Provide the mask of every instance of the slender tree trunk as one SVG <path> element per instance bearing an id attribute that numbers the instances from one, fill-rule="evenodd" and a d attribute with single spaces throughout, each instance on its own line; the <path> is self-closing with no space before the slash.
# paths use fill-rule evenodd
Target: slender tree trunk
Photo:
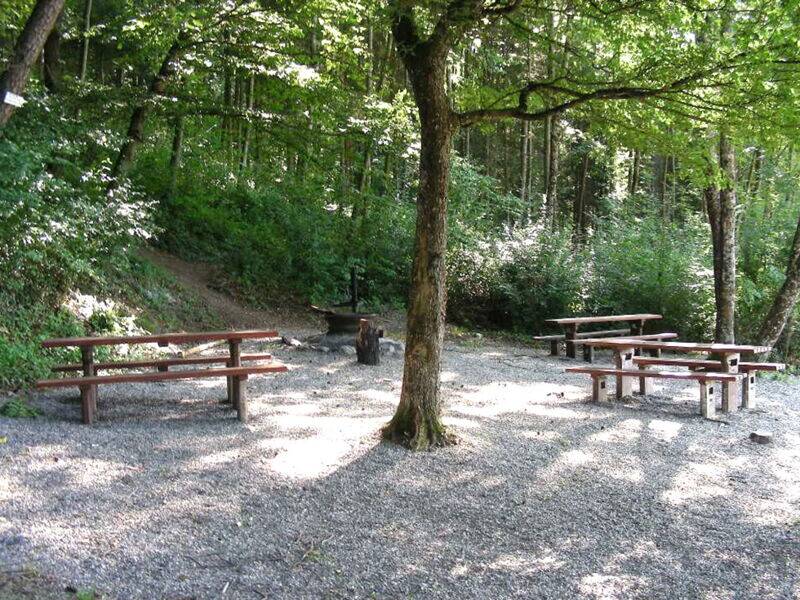
<path id="1" fill-rule="evenodd" d="M 44 73 L 43 79 L 45 87 L 49 93 L 54 94 L 58 93 L 61 88 L 61 36 L 60 29 L 61 15 L 56 22 L 46 40 L 43 51 Z"/>
<path id="2" fill-rule="evenodd" d="M 85 0 L 83 18 L 82 41 L 82 52 L 80 66 L 80 81 L 85 81 L 87 74 L 90 42 L 89 33 L 91 26 L 92 0 Z"/>
<path id="3" fill-rule="evenodd" d="M 576 195 L 573 207 L 573 239 L 575 243 L 579 243 L 583 240 L 584 222 L 585 202 L 590 162 L 590 153 L 588 147 L 584 154 L 582 161 Z"/>
<path id="4" fill-rule="evenodd" d="M 452 135 L 455 129 L 446 90 L 446 52 L 423 51 L 405 54 L 403 59 L 411 79 L 421 124 L 420 179 L 417 203 L 417 220 L 408 313 L 404 374 L 400 403 L 392 420 L 384 429 L 384 436 L 416 450 L 447 444 L 451 439 L 441 422 L 440 372 L 446 308 L 445 264 L 447 235 L 447 197 Z"/>
<path id="5" fill-rule="evenodd" d="M 528 170 L 529 156 L 528 152 L 529 148 L 529 136 L 530 124 L 527 120 L 522 123 L 522 128 L 520 170 L 521 175 L 520 182 L 520 191 L 519 195 L 522 206 L 526 206 L 527 200 L 528 178 Z"/>
<path id="6" fill-rule="evenodd" d="M 715 341 L 722 343 L 733 343 L 735 339 L 736 271 L 736 208 L 737 202 L 735 189 L 736 181 L 735 150 L 726 132 L 721 132 L 719 142 L 719 167 L 724 181 L 719 191 L 718 204 L 715 208 L 716 212 L 712 220 L 710 209 L 709 216 L 713 229 L 716 225 L 717 260 L 715 260 L 715 276 L 717 295 L 717 309 L 715 335 Z"/>
<path id="7" fill-rule="evenodd" d="M 126 138 L 121 148 L 111 174 L 111 180 L 108 187 L 109 192 L 113 191 L 118 185 L 119 179 L 126 174 L 133 162 L 137 149 L 144 140 L 144 127 L 148 116 L 152 108 L 152 100 L 154 96 L 162 95 L 166 89 L 167 83 L 176 71 L 177 67 L 176 63 L 183 49 L 183 42 L 186 35 L 182 33 L 169 49 L 158 72 L 149 87 L 149 96 L 140 105 L 135 108 L 130 120 Z"/>
<path id="8" fill-rule="evenodd" d="M 169 198 L 174 198 L 176 192 L 178 175 L 181 167 L 182 159 L 184 131 L 184 115 L 179 115 L 175 120 L 174 130 L 170 163 L 170 175 Z"/>
<path id="9" fill-rule="evenodd" d="M 4 127 L 10 118 L 15 107 L 3 101 L 8 91 L 20 95 L 24 92 L 30 73 L 40 54 L 50 33 L 63 9 L 64 0 L 38 0 L 17 41 L 13 52 L 6 69 L 0 76 L 0 130 Z"/>
<path id="10" fill-rule="evenodd" d="M 633 157 L 629 177 L 629 186 L 628 188 L 629 196 L 633 196 L 638 190 L 640 178 L 640 171 L 641 155 L 638 149 L 633 149 Z"/>
<path id="11" fill-rule="evenodd" d="M 240 164 L 240 177 L 247 170 L 250 164 L 250 151 L 252 135 L 252 127 L 251 120 L 254 107 L 255 85 L 255 77 L 252 73 L 249 79 L 247 93 L 247 102 L 246 106 L 248 115 L 244 127 L 245 127 Z"/>
<path id="12" fill-rule="evenodd" d="M 792 315 L 800 294 L 800 218 L 794 235 L 789 261 L 786 270 L 786 277 L 772 304 L 770 309 L 761 326 L 756 340 L 758 344 L 772 346 L 776 344 Z"/>

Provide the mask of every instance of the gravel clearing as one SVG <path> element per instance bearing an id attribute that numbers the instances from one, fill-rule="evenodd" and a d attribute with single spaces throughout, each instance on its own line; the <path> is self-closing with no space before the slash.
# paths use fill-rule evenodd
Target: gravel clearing
<path id="1" fill-rule="evenodd" d="M 402 358 L 385 358 L 380 367 L 363 367 L 351 357 L 280 349 L 275 352 L 292 370 L 276 377 L 255 377 L 248 382 L 251 422 L 243 427 L 223 404 L 224 381 L 213 380 L 108 386 L 100 390 L 100 422 L 91 428 L 80 424 L 76 390 L 62 390 L 36 396 L 33 401 L 46 415 L 35 420 L 0 419 L 0 516 L 0 574 L 37 573 L 57 588 L 95 589 L 101 598 L 708 598 L 800 598 L 800 385 L 793 380 L 759 380 L 757 409 L 722 416 L 727 422 L 700 419 L 696 385 L 656 381 L 656 395 L 606 407 L 589 403 L 590 378 L 563 373 L 564 366 L 577 363 L 521 347 L 480 340 L 466 345 L 448 345 L 443 372 L 446 421 L 462 438 L 459 445 L 429 453 L 412 453 L 381 442 L 375 432 L 391 415 L 399 396 Z M 748 440 L 752 431 L 772 432 L 773 442 L 764 446 Z M 43 585 L 36 597 L 51 597 Z"/>

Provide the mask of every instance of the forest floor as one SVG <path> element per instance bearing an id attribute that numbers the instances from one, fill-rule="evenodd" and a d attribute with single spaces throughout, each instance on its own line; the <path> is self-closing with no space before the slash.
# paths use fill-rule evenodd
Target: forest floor
<path id="1" fill-rule="evenodd" d="M 758 408 L 711 421 L 699 418 L 696 388 L 675 381 L 657 387 L 654 395 L 608 406 L 590 403 L 588 378 L 562 372 L 572 361 L 547 356 L 544 351 L 493 339 L 464 336 L 447 342 L 442 376 L 446 423 L 461 439 L 457 446 L 416 454 L 380 441 L 377 430 L 391 417 L 399 397 L 403 358 L 387 356 L 377 368 L 358 365 L 352 357 L 253 344 L 246 350 L 267 348 L 291 369 L 285 374 L 248 380 L 252 420 L 243 426 L 221 401 L 225 383 L 209 380 L 101 387 L 97 425 L 81 426 L 75 391 L 54 391 L 32 398 L 45 415 L 35 420 L 0 419 L 0 592 L 1 598 L 75 598 L 74 590 L 94 591 L 99 598 L 604 598 L 797 598 L 800 588 L 800 384 L 789 378 L 758 380 Z M 320 329 L 317 322 L 301 318 L 280 332 L 289 337 Z M 773 431 L 774 443 L 760 446 L 747 439 L 753 430 Z M 240 326 L 260 326 L 266 314 L 241 313 Z"/>

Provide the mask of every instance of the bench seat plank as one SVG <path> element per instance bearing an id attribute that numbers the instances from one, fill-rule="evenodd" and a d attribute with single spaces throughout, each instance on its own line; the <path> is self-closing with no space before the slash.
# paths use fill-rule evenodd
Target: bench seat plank
<path id="1" fill-rule="evenodd" d="M 666 351 L 731 354 L 763 353 L 770 352 L 773 348 L 766 346 L 713 343 L 673 342 L 664 342 L 638 339 L 634 336 L 620 338 L 598 339 L 581 340 L 585 344 L 590 344 L 596 347 L 616 349 L 627 347 L 636 347 L 644 349 L 656 349 Z"/>
<path id="2" fill-rule="evenodd" d="M 736 381 L 744 377 L 744 373 L 694 372 L 668 371 L 635 370 L 625 369 L 582 367 L 568 367 L 565 371 L 575 373 L 582 373 L 591 375 L 616 376 L 641 378 L 645 377 L 683 380 L 704 381 L 708 380 L 719 381 Z"/>
<path id="3" fill-rule="evenodd" d="M 578 332 L 576 335 L 576 339 L 585 338 L 590 338 L 598 336 L 621 336 L 630 334 L 630 329 L 613 329 L 611 330 L 583 332 Z M 534 336 L 533 339 L 537 341 L 565 341 L 566 337 L 564 334 L 554 334 L 552 335 Z"/>
<path id="4" fill-rule="evenodd" d="M 720 361 L 707 359 L 656 358 L 642 357 L 634 357 L 633 362 L 640 365 L 659 366 L 673 366 L 693 368 L 715 368 L 720 366 Z M 785 370 L 786 365 L 781 363 L 740 362 L 738 366 L 740 371 L 770 371 L 775 372 Z"/>
<path id="5" fill-rule="evenodd" d="M 645 334 L 633 336 L 628 335 L 623 338 L 627 340 L 648 341 L 654 341 L 676 339 L 679 335 L 674 332 L 662 332 L 664 333 Z M 592 337 L 588 339 L 576 339 L 574 342 L 575 345 L 582 345 L 587 344 L 596 346 L 597 338 Z"/>
<path id="6" fill-rule="evenodd" d="M 546 321 L 558 324 L 575 324 L 598 323 L 604 323 L 651 320 L 658 319 L 663 319 L 662 315 L 656 314 L 646 313 L 642 314 L 614 315 L 604 316 L 574 317 L 551 319 Z"/>
<path id="7" fill-rule="evenodd" d="M 214 368 L 210 369 L 128 374 L 40 380 L 35 383 L 36 387 L 42 389 L 49 388 L 111 384 L 120 383 L 153 382 L 172 380 L 217 377 L 239 377 L 243 376 L 288 371 L 287 367 L 283 365 L 269 365 L 267 366 L 253 366 L 230 368 Z"/>
<path id="8" fill-rule="evenodd" d="M 155 367 L 164 367 L 188 365 L 226 364 L 230 357 L 218 355 L 218 356 L 183 358 L 175 358 L 146 360 L 94 363 L 95 370 L 129 369 Z M 244 354 L 240 357 L 243 362 L 263 361 L 273 359 L 271 354 L 262 353 L 260 354 Z M 82 365 L 59 365 L 52 368 L 53 372 L 76 372 L 82 369 Z"/>
<path id="9" fill-rule="evenodd" d="M 150 335 L 71 338 L 61 338 L 45 340 L 41 343 L 44 348 L 68 347 L 133 344 L 147 344 L 152 343 L 164 345 L 189 343 L 201 341 L 261 339 L 281 337 L 277 331 L 269 330 L 243 330 L 237 331 L 200 332 L 196 333 L 174 333 Z"/>

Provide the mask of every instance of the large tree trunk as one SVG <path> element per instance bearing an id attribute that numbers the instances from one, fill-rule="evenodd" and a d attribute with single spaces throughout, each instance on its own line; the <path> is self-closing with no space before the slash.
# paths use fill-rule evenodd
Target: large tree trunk
<path id="1" fill-rule="evenodd" d="M 2 101 L 8 91 L 20 95 L 24 92 L 31 70 L 42 50 L 47 39 L 63 9 L 64 0 L 38 0 L 24 28 L 17 41 L 6 70 L 0 77 L 0 128 L 4 127 L 10 118 L 15 107 Z"/>
<path id="2" fill-rule="evenodd" d="M 148 116 L 152 108 L 153 97 L 161 95 L 165 92 L 168 81 L 176 71 L 177 67 L 176 61 L 183 49 L 182 41 L 186 37 L 182 33 L 169 49 L 158 72 L 150 84 L 148 97 L 138 106 L 134 110 L 129 125 L 126 140 L 121 148 L 111 173 L 111 180 L 108 187 L 109 192 L 113 191 L 118 185 L 119 179 L 126 174 L 133 162 L 137 149 L 144 140 L 144 127 Z"/>
<path id="3" fill-rule="evenodd" d="M 455 129 L 445 89 L 445 53 L 421 52 L 403 56 L 410 75 L 421 122 L 420 180 L 417 202 L 417 220 L 408 312 L 404 375 L 400 403 L 393 418 L 383 431 L 385 437 L 418 450 L 446 444 L 452 440 L 441 423 L 440 378 L 441 354 L 444 336 L 446 300 L 445 270 L 447 219 L 447 193 L 450 163 L 451 139 Z"/>
<path id="4" fill-rule="evenodd" d="M 787 267 L 785 280 L 774 300 L 772 305 L 760 328 L 756 341 L 760 345 L 775 346 L 791 317 L 800 295 L 800 219 L 799 219 L 792 245 L 791 252 Z"/>
<path id="5" fill-rule="evenodd" d="M 707 210 L 712 233 L 712 245 L 714 256 L 715 301 L 716 309 L 715 340 L 720 343 L 733 343 L 735 338 L 736 262 L 736 173 L 734 148 L 727 134 L 722 132 L 719 141 L 719 166 L 723 179 L 723 184 L 718 192 L 713 188 L 707 188 L 705 193 Z"/>

